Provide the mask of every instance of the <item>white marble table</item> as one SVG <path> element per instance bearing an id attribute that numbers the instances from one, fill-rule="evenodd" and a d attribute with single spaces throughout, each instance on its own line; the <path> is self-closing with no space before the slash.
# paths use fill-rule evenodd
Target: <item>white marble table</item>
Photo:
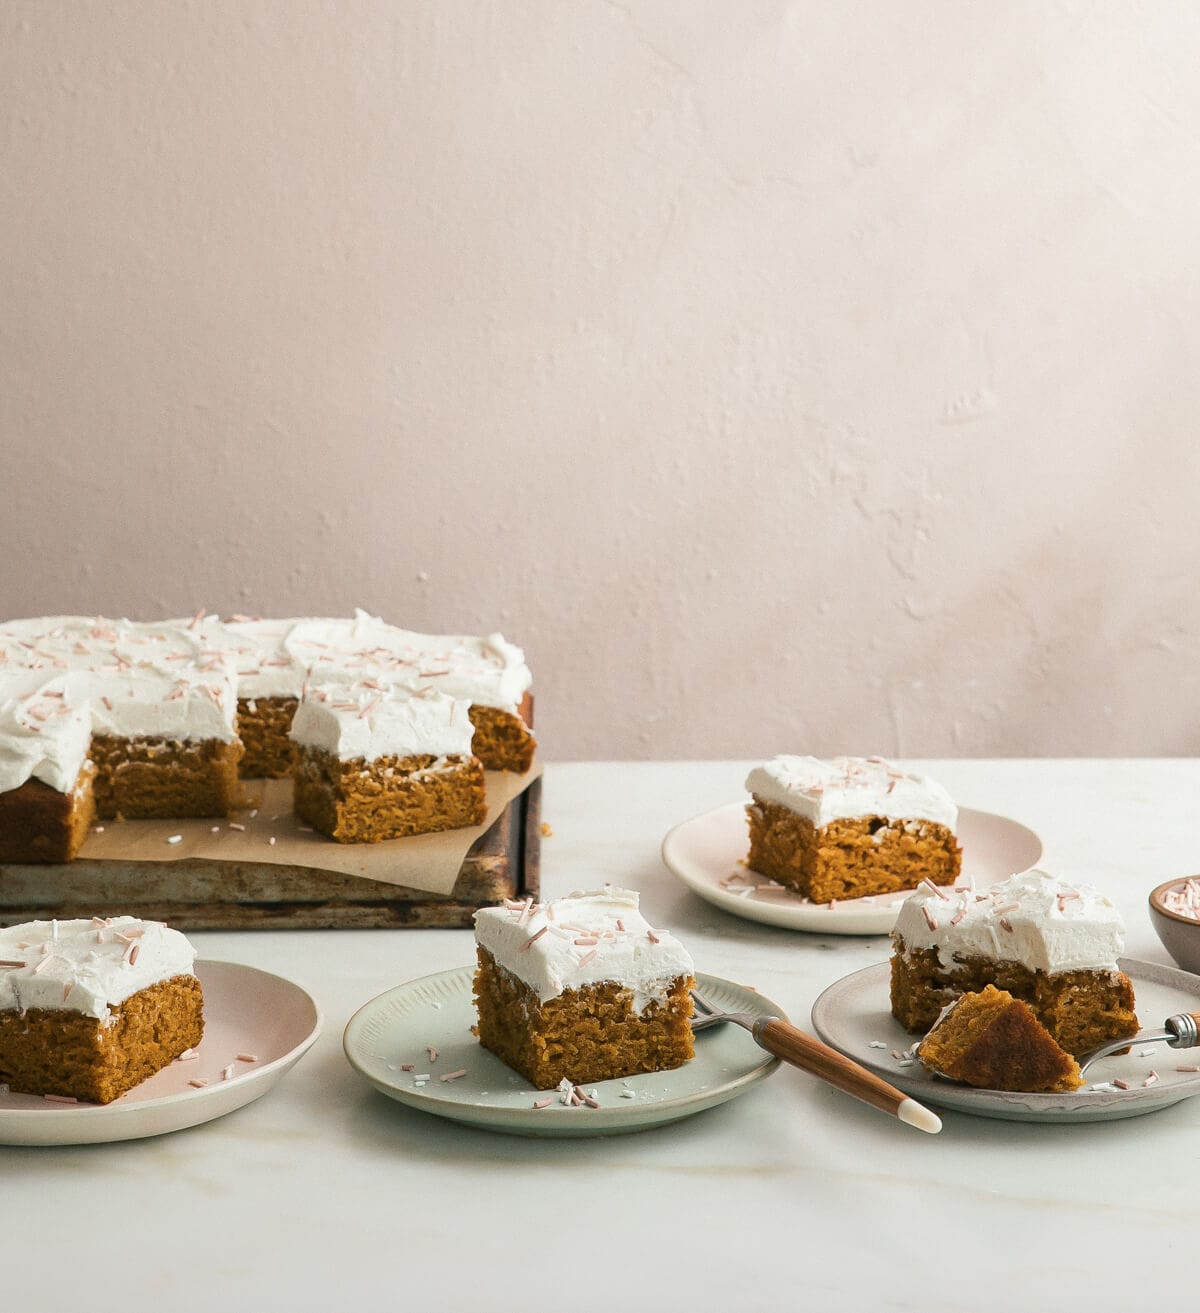
<path id="1" fill-rule="evenodd" d="M 359 1005 L 400 981 L 471 961 L 471 934 L 463 930 L 195 934 L 201 956 L 254 964 L 293 979 L 315 996 L 326 1017 L 322 1039 L 269 1096 L 219 1121 L 161 1138 L 82 1148 L 1 1148 L 3 1285 L 10 1305 L 35 1309 L 281 1309 L 678 1310 L 1152 1307 L 1154 1299 L 1196 1291 L 1188 1270 L 1200 1224 L 1200 1098 L 1130 1121 L 1068 1127 L 1000 1122 L 947 1113 L 941 1136 L 924 1136 L 787 1067 L 739 1099 L 686 1121 L 641 1134 L 588 1140 L 529 1140 L 468 1129 L 408 1109 L 370 1090 L 343 1059 L 341 1030 Z M 553 895 L 611 880 L 640 889 L 649 918 L 684 935 L 702 971 L 757 985 L 804 1025 L 815 997 L 836 978 L 887 957 L 886 939 L 815 937 L 737 920 L 693 896 L 660 865 L 659 842 L 673 823 L 740 796 L 744 763 L 562 764 L 546 769 L 544 892 Z M 1043 837 L 1048 867 L 1100 884 L 1127 916 L 1129 956 L 1167 962 L 1145 912 L 1145 893 L 1164 878 L 1200 870 L 1200 761 L 923 762 L 965 805 L 1021 819 Z"/>

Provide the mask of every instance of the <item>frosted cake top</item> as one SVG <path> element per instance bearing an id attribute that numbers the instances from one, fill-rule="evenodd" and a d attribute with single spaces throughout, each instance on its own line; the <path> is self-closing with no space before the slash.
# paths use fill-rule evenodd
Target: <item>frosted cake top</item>
<path id="1" fill-rule="evenodd" d="M 206 648 L 196 631 L 183 624 L 148 624 L 79 617 L 55 617 L 0 623 L 0 792 L 18 787 L 32 776 L 65 793 L 72 788 L 86 757 L 92 733 L 126 738 L 159 737 L 189 741 L 234 740 L 237 695 L 234 670 L 224 656 Z"/>
<path id="2" fill-rule="evenodd" d="M 543 1003 L 570 989 L 612 981 L 633 992 L 633 1009 L 640 1015 L 651 1002 L 664 1002 L 677 978 L 694 975 L 693 960 L 680 942 L 669 931 L 652 929 L 639 910 L 639 893 L 607 885 L 599 891 L 579 892 L 541 904 L 528 900 L 480 910 L 475 915 L 475 940 L 505 969 L 535 992 Z"/>
<path id="3" fill-rule="evenodd" d="M 436 757 L 470 756 L 474 729 L 469 714 L 469 704 L 432 689 L 414 693 L 371 680 L 366 683 L 330 683 L 311 686 L 294 714 L 289 737 L 299 744 L 328 752 L 343 761 L 394 756 L 432 755 Z"/>
<path id="4" fill-rule="evenodd" d="M 431 689 L 477 704 L 515 713 L 533 681 L 522 650 L 498 634 L 482 637 L 425 635 L 395 627 L 359 609 L 350 619 L 321 618 L 265 619 L 207 617 L 201 625 L 205 642 L 235 658 L 240 698 L 301 697 L 308 680 L 365 678 L 414 690 Z"/>
<path id="5" fill-rule="evenodd" d="M 183 934 L 161 923 L 124 916 L 109 918 L 27 922 L 0 930 L 0 1009 L 74 1011 L 108 1022 L 112 1008 L 145 988 L 180 975 L 192 975 L 195 951 Z"/>
<path id="6" fill-rule="evenodd" d="M 745 787 L 757 798 L 784 806 L 809 820 L 818 828 L 837 820 L 877 816 L 889 819 L 929 820 L 953 830 L 957 821 L 957 808 L 944 787 L 927 777 L 907 772 L 880 757 L 857 758 L 839 757 L 826 762 L 810 756 L 779 755 L 749 773 Z"/>
<path id="7" fill-rule="evenodd" d="M 894 934 L 906 950 L 935 949 L 942 969 L 952 970 L 956 962 L 972 957 L 1016 962 L 1030 970 L 1051 973 L 1072 970 L 1117 970 L 1117 960 L 1124 948 L 1124 923 L 1114 904 L 1090 885 L 1059 879 L 1035 867 L 979 893 L 969 886 L 938 890 L 925 883 L 909 896 L 901 907 Z"/>
<path id="8" fill-rule="evenodd" d="M 69 616 L 15 620 L 0 624 L 0 792 L 8 792 L 34 777 L 62 793 L 72 790 L 86 759 L 92 734 L 175 739 L 186 742 L 236 739 L 237 700 L 276 697 L 303 699 L 310 684 L 341 683 L 347 691 L 341 700 L 372 699 L 382 685 L 395 690 L 394 698 L 429 694 L 431 703 L 450 698 L 516 713 L 533 680 L 521 650 L 497 634 L 484 638 L 422 635 L 396 628 L 359 610 L 351 619 L 259 619 L 237 616 L 224 620 L 200 612 L 190 620 L 147 623 Z M 414 747 L 413 752 L 470 752 L 470 738 L 461 746 L 465 709 L 454 718 L 457 748 Z M 417 708 L 409 718 L 416 724 L 429 725 L 428 708 Z"/>

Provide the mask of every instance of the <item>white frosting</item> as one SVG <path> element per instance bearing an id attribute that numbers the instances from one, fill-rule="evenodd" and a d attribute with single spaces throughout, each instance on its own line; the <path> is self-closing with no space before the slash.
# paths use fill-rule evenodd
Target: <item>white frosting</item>
<path id="1" fill-rule="evenodd" d="M 296 620 L 285 642 L 286 650 L 316 679 L 365 676 L 417 690 L 430 689 L 476 704 L 516 713 L 533 680 L 522 651 L 498 634 L 482 637 L 425 635 L 397 628 L 359 610 L 353 620 Z"/>
<path id="2" fill-rule="evenodd" d="M 91 703 L 74 701 L 74 690 L 68 675 L 56 673 L 48 676 L 39 671 L 0 671 L 0 791 L 16 787 L 34 777 L 62 793 L 71 792 L 87 757 L 91 736 Z"/>
<path id="3" fill-rule="evenodd" d="M 521 651 L 498 635 L 482 638 L 429 636 L 401 630 L 360 610 L 350 619 L 267 619 L 206 617 L 149 623 L 64 616 L 11 621 L 0 625 L 0 793 L 36 777 L 61 792 L 71 791 L 80 775 L 92 733 L 128 738 L 232 741 L 236 736 L 236 700 L 274 697 L 306 700 L 307 689 L 340 683 L 350 687 L 337 700 L 358 702 L 351 715 L 330 715 L 328 704 L 308 707 L 300 719 L 299 741 L 319 744 L 347 759 L 362 755 L 465 754 L 470 752 L 469 703 L 516 712 L 533 679 Z M 386 707 L 352 723 L 382 685 L 395 690 Z M 425 700 L 421 706 L 400 706 L 415 694 Z M 451 698 L 463 704 L 459 710 L 448 709 Z M 398 745 L 374 751 L 385 740 Z"/>
<path id="4" fill-rule="evenodd" d="M 956 962 L 973 957 L 1016 962 L 1033 971 L 1052 973 L 1073 970 L 1117 970 L 1117 960 L 1124 948 L 1124 924 L 1116 907 L 1092 886 L 1061 880 L 1036 868 L 1009 878 L 982 894 L 961 886 L 945 891 L 944 899 L 924 885 L 907 898 L 901 908 L 894 933 L 906 951 L 935 948 L 942 970 L 953 971 Z"/>
<path id="5" fill-rule="evenodd" d="M 312 686 L 294 715 L 289 737 L 298 744 L 330 752 L 341 760 L 374 759 L 385 756 L 470 756 L 474 730 L 467 703 L 436 692 L 414 694 L 401 687 L 385 685 L 372 681 L 370 685 L 335 682 Z"/>
<path id="6" fill-rule="evenodd" d="M 640 1014 L 650 1002 L 663 1002 L 677 978 L 694 976 L 694 965 L 688 952 L 670 931 L 652 929 L 640 912 L 638 892 L 607 886 L 596 892 L 579 892 L 547 903 L 486 908 L 475 914 L 475 939 L 501 966 L 536 992 L 543 1003 L 571 989 L 613 981 L 632 991 L 634 1011 Z"/>
<path id="7" fill-rule="evenodd" d="M 747 790 L 763 801 L 779 804 L 809 819 L 818 828 L 838 819 L 855 819 L 874 816 L 896 820 L 926 820 L 954 829 L 957 821 L 957 808 L 944 787 L 927 777 L 907 772 L 879 757 L 859 758 L 840 757 L 827 762 L 808 756 L 779 755 L 751 772 L 746 781 Z"/>
<path id="8" fill-rule="evenodd" d="M 195 950 L 181 933 L 157 922 L 125 916 L 105 920 L 33 921 L 0 930 L 0 962 L 22 962 L 22 967 L 0 966 L 0 1009 L 74 1010 L 108 1023 L 112 1008 L 141 990 L 179 975 L 193 975 Z"/>
<path id="9" fill-rule="evenodd" d="M 233 669 L 224 655 L 207 649 L 197 632 L 178 624 L 149 625 L 76 617 L 55 617 L 0 624 L 0 792 L 16 788 L 32 776 L 63 792 L 71 790 L 85 759 L 91 733 L 128 738 L 163 738 L 184 741 L 235 740 L 236 692 Z"/>
<path id="10" fill-rule="evenodd" d="M 209 647 L 228 656 L 236 671 L 238 698 L 248 700 L 263 698 L 299 698 L 307 676 L 307 669 L 287 650 L 287 639 L 295 625 L 302 622 L 291 619 L 232 618 L 224 621 L 214 616 L 201 621 L 201 635 Z"/>

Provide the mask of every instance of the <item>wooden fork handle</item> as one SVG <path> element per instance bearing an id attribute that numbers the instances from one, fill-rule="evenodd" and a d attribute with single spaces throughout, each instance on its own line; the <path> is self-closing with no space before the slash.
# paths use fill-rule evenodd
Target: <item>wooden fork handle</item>
<path id="1" fill-rule="evenodd" d="M 773 1017 L 755 1026 L 754 1037 L 763 1048 L 780 1058 L 823 1079 L 828 1083 L 882 1111 L 896 1115 L 901 1104 L 909 1100 L 908 1096 L 873 1073 L 839 1052 L 786 1022 Z"/>

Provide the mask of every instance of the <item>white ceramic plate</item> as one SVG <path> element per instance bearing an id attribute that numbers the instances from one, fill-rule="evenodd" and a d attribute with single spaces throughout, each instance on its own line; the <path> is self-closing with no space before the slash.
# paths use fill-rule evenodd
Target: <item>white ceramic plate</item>
<path id="1" fill-rule="evenodd" d="M 56 1103 L 34 1095 L 0 1094 L 0 1143 L 11 1145 L 59 1145 L 109 1142 L 153 1136 L 197 1125 L 224 1115 L 265 1095 L 313 1044 L 321 1029 L 321 1016 L 311 997 L 296 985 L 278 976 L 245 965 L 200 961 L 195 968 L 204 992 L 205 1034 L 194 1059 L 175 1062 L 108 1105 Z M 189 1084 L 192 1079 L 206 1079 L 211 1083 L 199 1089 Z M 253 1063 L 238 1061 L 238 1054 L 254 1055 Z M 223 1070 L 232 1063 L 235 1072 L 224 1080 Z"/>
<path id="2" fill-rule="evenodd" d="M 584 1088 L 595 1091 L 600 1107 L 562 1105 L 556 1093 L 550 1106 L 538 1110 L 531 1106 L 554 1092 L 538 1091 L 477 1042 L 470 1030 L 477 1020 L 472 995 L 473 967 L 464 967 L 417 979 L 387 991 L 362 1007 L 351 1019 L 344 1034 L 344 1048 L 351 1065 L 384 1095 L 426 1112 L 487 1129 L 534 1136 L 581 1137 L 636 1131 L 689 1116 L 742 1094 L 777 1068 L 780 1062 L 757 1046 L 747 1031 L 735 1025 L 713 1026 L 696 1036 L 696 1057 L 679 1069 L 596 1083 Z M 717 1007 L 760 1015 L 785 1015 L 771 1000 L 733 983 L 698 974 L 698 987 Z M 440 1077 L 463 1069 L 466 1075 L 446 1082 Z M 436 1060 L 430 1061 L 427 1045 L 438 1051 Z M 430 1078 L 423 1085 L 415 1079 L 424 1073 Z"/>
<path id="3" fill-rule="evenodd" d="M 1108 1057 L 1089 1067 L 1084 1078 L 1090 1083 L 1079 1091 L 1062 1094 L 1029 1094 L 976 1089 L 936 1077 L 916 1062 L 903 1066 L 892 1052 L 904 1054 L 916 1040 L 891 1016 L 889 1001 L 890 964 L 884 962 L 847 976 L 823 992 L 814 1005 L 811 1019 L 820 1038 L 922 1102 L 976 1115 L 1018 1121 L 1073 1123 L 1120 1119 L 1150 1113 L 1200 1093 L 1200 1073 L 1177 1072 L 1179 1065 L 1200 1065 L 1200 1050 L 1177 1050 L 1162 1044 L 1134 1044 L 1129 1055 Z M 1170 1014 L 1200 1009 L 1200 977 L 1175 968 L 1123 958 L 1119 965 L 1133 980 L 1139 1021 L 1144 1030 L 1159 1029 Z M 1092 1088 L 1110 1082 L 1117 1076 L 1132 1084 L 1129 1090 Z M 1148 1086 L 1141 1085 L 1153 1070 L 1160 1079 Z"/>
<path id="4" fill-rule="evenodd" d="M 763 923 L 802 931 L 850 935 L 889 934 L 908 891 L 837 902 L 834 906 L 812 903 L 797 893 L 739 864 L 747 855 L 749 843 L 744 803 L 731 803 L 681 823 L 669 832 L 662 845 L 662 859 L 675 876 L 701 897 L 735 915 Z M 964 808 L 958 812 L 957 836 L 963 851 L 963 876 L 971 876 L 980 889 L 1034 866 L 1042 855 L 1042 843 L 1036 834 L 1020 823 L 998 815 Z"/>

